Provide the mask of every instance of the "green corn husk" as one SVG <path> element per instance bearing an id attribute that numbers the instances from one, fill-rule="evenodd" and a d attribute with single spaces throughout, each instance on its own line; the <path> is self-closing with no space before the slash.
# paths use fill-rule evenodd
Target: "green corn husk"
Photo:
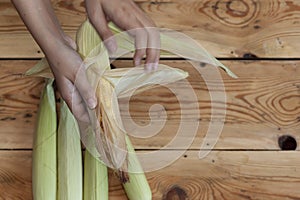
<path id="1" fill-rule="evenodd" d="M 77 122 L 64 101 L 62 100 L 60 110 L 60 117 L 58 131 L 58 168 L 58 191 L 57 200 L 82 200 L 82 175 L 83 177 L 82 168 L 82 157 L 80 137 L 79 128 Z"/>
<path id="2" fill-rule="evenodd" d="M 84 172 L 84 200 L 108 200 L 108 174 L 106 165 L 105 165 L 95 158 L 86 149 L 85 153 Z"/>
<path id="3" fill-rule="evenodd" d="M 151 190 L 144 173 L 141 165 L 135 153 L 135 151 L 128 136 L 126 136 L 126 142 L 129 154 L 128 157 L 128 171 L 129 181 L 125 183 L 123 183 L 123 186 L 126 192 L 127 196 L 130 200 L 151 200 L 152 198 L 152 194 Z"/>
<path id="4" fill-rule="evenodd" d="M 57 180 L 56 150 L 56 134 L 57 125 L 56 112 L 55 97 L 53 87 L 52 88 L 53 79 L 48 79 L 47 83 L 43 91 L 39 107 L 39 110 L 33 148 L 32 175 L 33 199 L 38 200 L 56 200 Z"/>

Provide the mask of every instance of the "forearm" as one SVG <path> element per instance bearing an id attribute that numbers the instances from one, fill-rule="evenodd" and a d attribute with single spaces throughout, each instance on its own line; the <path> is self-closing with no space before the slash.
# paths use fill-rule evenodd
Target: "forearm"
<path id="1" fill-rule="evenodd" d="M 56 49 L 56 47 L 61 45 L 61 44 L 66 42 L 66 39 L 62 29 L 55 15 L 53 8 L 52 8 L 50 0 L 12 0 L 12 2 L 15 6 L 19 14 L 22 19 L 35 40 L 43 50 L 45 54 L 50 53 Z"/>

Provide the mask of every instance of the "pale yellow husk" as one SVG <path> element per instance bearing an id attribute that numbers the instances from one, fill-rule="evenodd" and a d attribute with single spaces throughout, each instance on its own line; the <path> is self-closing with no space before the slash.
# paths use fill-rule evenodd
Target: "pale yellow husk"
<path id="1" fill-rule="evenodd" d="M 82 200 L 83 186 L 83 182 L 82 178 L 83 174 L 82 169 L 82 157 L 80 137 L 79 128 L 76 120 L 70 111 L 66 103 L 62 100 L 60 107 L 60 115 L 58 131 L 58 166 L 58 191 L 57 200 Z"/>
<path id="2" fill-rule="evenodd" d="M 52 88 L 53 79 L 49 79 L 42 93 L 39 108 L 36 130 L 34 138 L 33 152 L 32 171 L 32 179 L 33 195 L 33 199 L 38 200 L 56 200 L 57 184 L 57 175 L 56 148 L 57 125 L 56 112 L 55 97 L 53 87 Z"/>

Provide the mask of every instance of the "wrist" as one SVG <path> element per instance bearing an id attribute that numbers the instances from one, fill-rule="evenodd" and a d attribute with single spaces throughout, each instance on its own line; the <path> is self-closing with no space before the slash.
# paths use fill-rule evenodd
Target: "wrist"
<path id="1" fill-rule="evenodd" d="M 40 46 L 45 54 L 46 56 L 56 54 L 62 51 L 67 49 L 71 49 L 76 50 L 76 43 L 68 36 L 64 34 L 59 35 L 48 34 L 50 35 L 45 36 L 46 40 L 43 40 L 40 45 Z"/>

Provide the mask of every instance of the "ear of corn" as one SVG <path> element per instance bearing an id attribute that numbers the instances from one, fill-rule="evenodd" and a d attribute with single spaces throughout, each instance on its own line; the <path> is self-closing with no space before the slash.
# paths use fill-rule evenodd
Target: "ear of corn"
<path id="1" fill-rule="evenodd" d="M 106 165 L 105 165 L 98 160 L 86 150 L 85 152 L 84 173 L 84 200 L 108 200 L 108 176 L 107 169 Z"/>
<path id="2" fill-rule="evenodd" d="M 37 125 L 34 139 L 33 152 L 32 172 L 32 176 L 33 198 L 36 200 L 56 200 L 57 179 L 56 152 L 56 133 L 57 125 L 55 101 L 55 97 L 52 85 L 54 79 L 49 79 L 43 91 L 39 107 L 39 111 L 37 121 Z"/>
<path id="3" fill-rule="evenodd" d="M 98 145 L 98 150 L 101 155 L 101 159 L 108 162 L 112 167 L 123 171 L 127 170 L 126 163 L 126 148 L 125 137 L 126 133 L 123 126 L 119 111 L 117 97 L 124 97 L 126 96 L 136 89 L 138 89 L 138 92 L 150 88 L 157 84 L 165 84 L 179 80 L 187 77 L 187 73 L 181 70 L 160 65 L 158 70 L 154 73 L 144 73 L 143 68 L 133 68 L 110 70 L 109 65 L 110 67 L 108 56 L 103 44 L 99 38 L 98 34 L 90 23 L 86 20 L 79 30 L 77 36 L 77 44 L 79 52 L 85 60 L 86 65 L 88 66 L 86 71 L 87 73 L 88 79 L 95 90 L 98 98 L 98 111 L 97 115 L 99 122 L 103 128 L 104 135 L 101 139 L 103 144 Z M 92 149 L 92 147 L 88 147 L 88 149 Z"/>
<path id="4" fill-rule="evenodd" d="M 77 34 L 77 42 L 78 50 L 84 59 L 87 68 L 86 71 L 88 79 L 95 90 L 98 101 L 98 107 L 96 108 L 97 114 L 89 113 L 90 118 L 97 116 L 98 123 L 97 127 L 99 127 L 100 132 L 94 133 L 89 130 L 81 134 L 87 135 L 86 138 L 93 138 L 101 144 L 94 143 L 100 155 L 100 159 L 113 168 L 117 170 L 125 170 L 126 166 L 125 159 L 126 161 L 126 151 L 125 134 L 120 117 L 117 98 L 114 92 L 114 88 L 102 78 L 103 73 L 110 68 L 110 65 L 107 52 L 96 31 L 90 23 L 86 20 L 82 25 Z M 88 151 L 95 148 L 87 146 Z M 84 144 L 91 144 L 87 141 L 83 141 Z M 90 120 L 94 122 L 94 119 Z M 91 112 L 91 111 L 87 108 Z"/>
<path id="5" fill-rule="evenodd" d="M 62 100 L 60 110 L 60 117 L 58 131 L 58 179 L 58 191 L 57 200 L 82 200 L 82 178 L 83 174 L 82 169 L 82 157 L 80 137 L 79 130 L 77 122 L 64 101 Z"/>
<path id="6" fill-rule="evenodd" d="M 128 156 L 128 162 L 129 160 L 128 167 L 128 171 L 129 181 L 125 183 L 123 183 L 123 186 L 126 192 L 127 196 L 130 200 L 151 200 L 152 198 L 152 193 L 141 165 L 135 153 L 135 151 L 128 136 L 126 136 L 126 142 L 128 150 L 129 155 Z"/>

